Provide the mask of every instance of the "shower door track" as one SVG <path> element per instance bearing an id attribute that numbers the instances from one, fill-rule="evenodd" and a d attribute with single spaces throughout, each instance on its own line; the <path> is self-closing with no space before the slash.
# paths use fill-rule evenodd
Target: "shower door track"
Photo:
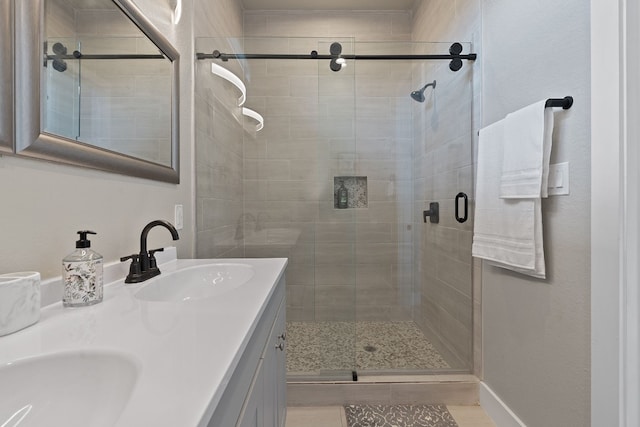
<path id="1" fill-rule="evenodd" d="M 382 60 L 386 61 L 401 60 L 451 60 L 449 68 L 455 72 L 462 68 L 462 59 L 473 61 L 477 60 L 477 54 L 473 53 L 465 54 L 461 54 L 463 48 L 462 44 L 456 42 L 451 45 L 449 49 L 449 54 L 410 54 L 370 55 L 342 54 L 342 45 L 337 42 L 333 42 L 330 48 L 330 54 L 319 54 L 315 49 L 308 54 L 247 54 L 243 53 L 235 54 L 223 53 L 218 50 L 214 50 L 211 54 L 201 53 L 196 53 L 197 60 L 208 59 L 219 59 L 226 62 L 232 59 L 277 59 L 300 60 L 331 60 L 330 68 L 334 71 L 340 71 L 345 60 Z"/>
<path id="2" fill-rule="evenodd" d="M 221 59 L 224 63 L 231 59 L 296 59 L 319 60 L 330 60 L 338 57 L 340 58 L 356 60 L 450 60 L 455 59 L 476 60 L 478 55 L 474 53 L 453 55 L 449 54 L 407 55 L 368 55 L 342 54 L 338 56 L 323 54 L 324 55 L 312 53 L 308 54 L 228 54 L 215 51 L 211 54 L 199 53 L 196 54 L 197 59 Z"/>

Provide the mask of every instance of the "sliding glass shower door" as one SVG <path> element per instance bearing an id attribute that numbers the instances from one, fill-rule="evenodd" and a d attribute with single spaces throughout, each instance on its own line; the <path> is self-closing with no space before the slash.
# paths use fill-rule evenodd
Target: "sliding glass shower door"
<path id="1" fill-rule="evenodd" d="M 264 128 L 259 131 L 243 122 L 241 150 L 228 149 L 227 160 L 241 156 L 241 205 L 236 204 L 236 194 L 223 194 L 228 202 L 215 205 L 230 221 L 219 227 L 222 241 L 230 243 L 221 256 L 287 257 L 287 368 L 292 378 L 353 380 L 357 375 L 469 371 L 472 362 L 471 213 L 466 223 L 455 220 L 453 203 L 460 192 L 472 196 L 472 64 L 467 62 L 457 73 L 449 68 L 449 61 L 402 60 L 374 61 L 348 59 L 349 55 L 412 54 L 445 54 L 452 43 L 362 42 L 347 38 L 247 38 L 237 41 L 209 39 L 196 42 L 199 51 L 209 52 L 222 46 L 244 53 L 334 55 L 334 59 L 240 59 L 221 64 L 241 74 L 247 90 L 246 106 L 264 116 Z M 422 217 L 432 203 L 438 203 L 440 215 L 438 223 Z M 214 119 L 228 130 L 231 113 L 214 111 Z M 206 132 L 195 142 L 200 153 L 212 149 L 201 146 Z M 195 88 L 208 86 L 198 81 L 212 77 L 199 75 Z M 208 206 L 205 199 L 200 214 L 206 219 Z M 198 182 L 198 188 L 207 191 L 209 183 Z M 225 135 L 238 136 L 229 130 Z"/>
<path id="2" fill-rule="evenodd" d="M 345 208 L 339 208 L 334 197 L 334 188 L 341 184 L 349 186 L 354 175 L 355 153 L 354 123 L 355 101 L 354 69 L 345 68 L 340 74 L 331 70 L 329 61 L 282 59 L 251 59 L 244 62 L 247 91 L 246 106 L 260 112 L 264 116 L 265 126 L 260 132 L 246 133 L 243 144 L 244 222 L 249 221 L 243 238 L 245 257 L 269 257 L 280 256 L 289 258 L 287 272 L 288 370 L 291 375 L 316 378 L 351 379 L 355 364 L 355 216 L 353 191 Z M 259 52 L 269 54 L 292 54 L 329 51 L 334 40 L 320 40 L 316 38 L 256 39 L 244 38 L 243 43 L 244 53 Z M 353 53 L 353 40 L 343 38 L 340 42 L 343 53 Z"/>

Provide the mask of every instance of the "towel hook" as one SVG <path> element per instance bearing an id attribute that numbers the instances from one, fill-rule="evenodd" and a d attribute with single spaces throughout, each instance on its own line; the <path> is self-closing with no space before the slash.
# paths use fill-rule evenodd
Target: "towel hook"
<path id="1" fill-rule="evenodd" d="M 545 104 L 545 108 L 554 107 L 561 107 L 566 110 L 567 109 L 571 108 L 573 104 L 573 97 L 569 96 L 565 96 L 564 98 L 548 98 Z"/>

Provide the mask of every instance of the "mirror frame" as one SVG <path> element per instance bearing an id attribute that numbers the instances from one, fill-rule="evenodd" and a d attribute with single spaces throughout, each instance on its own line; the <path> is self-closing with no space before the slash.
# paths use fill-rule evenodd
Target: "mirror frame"
<path id="1" fill-rule="evenodd" d="M 0 154 L 5 153 L 13 153 L 14 149 L 13 116 L 14 107 L 13 86 L 14 82 L 13 75 L 13 25 L 12 0 L 0 0 L 0 51 L 4 53 L 0 57 Z"/>
<path id="2" fill-rule="evenodd" d="M 179 53 L 153 24 L 144 15 L 132 0 L 111 0 L 162 52 L 172 62 L 171 139 L 171 167 L 102 148 L 54 134 L 43 132 L 41 128 L 43 109 L 41 102 L 41 87 L 43 87 L 45 75 L 42 71 L 42 49 L 44 38 L 44 0 L 20 0 L 15 3 L 15 59 L 16 63 L 15 86 L 15 153 L 21 156 L 80 166 L 132 176 L 178 184 L 180 182 L 179 163 Z"/>

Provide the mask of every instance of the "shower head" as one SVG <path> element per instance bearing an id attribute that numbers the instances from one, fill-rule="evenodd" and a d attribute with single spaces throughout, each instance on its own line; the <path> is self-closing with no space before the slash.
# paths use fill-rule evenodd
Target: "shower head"
<path id="1" fill-rule="evenodd" d="M 421 103 L 425 101 L 424 90 L 425 89 L 420 90 L 412 91 L 410 96 L 416 101 Z"/>
<path id="2" fill-rule="evenodd" d="M 421 103 L 425 101 L 424 91 L 425 91 L 427 87 L 432 86 L 435 90 L 436 84 L 436 79 L 432 82 L 427 84 L 419 90 L 418 90 L 411 92 L 410 96 L 416 101 Z"/>

